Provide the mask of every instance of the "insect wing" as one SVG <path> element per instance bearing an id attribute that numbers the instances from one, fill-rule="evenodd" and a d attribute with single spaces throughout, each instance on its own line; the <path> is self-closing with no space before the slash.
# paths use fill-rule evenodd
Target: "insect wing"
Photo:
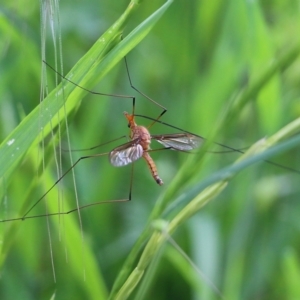
<path id="1" fill-rule="evenodd" d="M 167 148 L 169 147 L 174 150 L 183 151 L 189 151 L 197 148 L 201 146 L 203 139 L 191 134 L 180 133 L 176 134 L 158 135 L 152 135 L 151 137 L 161 144 Z"/>
<path id="2" fill-rule="evenodd" d="M 110 162 L 113 166 L 120 167 L 125 166 L 131 163 L 132 163 L 142 157 L 143 153 L 143 149 L 141 145 L 137 143 L 137 140 L 135 140 L 115 148 L 110 152 L 109 157 Z"/>

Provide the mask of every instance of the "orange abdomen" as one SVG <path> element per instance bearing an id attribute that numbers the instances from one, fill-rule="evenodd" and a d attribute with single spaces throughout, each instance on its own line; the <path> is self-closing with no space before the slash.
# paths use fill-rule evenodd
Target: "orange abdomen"
<path id="1" fill-rule="evenodd" d="M 146 161 L 148 165 L 152 175 L 155 180 L 159 185 L 163 185 L 163 181 L 162 180 L 158 175 L 157 169 L 155 164 L 153 160 L 149 154 L 148 152 L 144 152 L 143 155 L 143 157 Z"/>

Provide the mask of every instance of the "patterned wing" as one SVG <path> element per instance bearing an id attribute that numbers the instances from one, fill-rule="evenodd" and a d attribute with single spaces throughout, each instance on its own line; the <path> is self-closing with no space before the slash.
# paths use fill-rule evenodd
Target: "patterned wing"
<path id="1" fill-rule="evenodd" d="M 141 145 L 137 143 L 138 141 L 139 140 L 136 140 L 129 142 L 113 149 L 109 154 L 109 159 L 111 164 L 116 167 L 120 167 L 125 166 L 131 163 L 132 163 L 142 157 L 143 153 L 143 149 Z"/>
<path id="2" fill-rule="evenodd" d="M 153 135 L 150 137 L 154 139 L 158 142 L 161 143 L 164 147 L 169 148 L 173 150 L 184 151 L 189 151 L 197 148 L 201 146 L 203 139 L 197 136 L 191 134 L 183 133 L 180 133 L 176 134 L 157 135 Z"/>

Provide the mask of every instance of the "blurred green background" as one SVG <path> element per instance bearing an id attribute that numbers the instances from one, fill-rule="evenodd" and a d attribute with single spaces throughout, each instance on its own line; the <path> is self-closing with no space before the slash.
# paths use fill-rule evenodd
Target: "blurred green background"
<path id="1" fill-rule="evenodd" d="M 250 84 L 281 55 L 299 43 L 300 9 L 298 1 L 188 1 L 178 0 L 173 3 L 154 29 L 127 57 L 131 76 L 135 86 L 168 109 L 163 121 L 203 136 L 208 136 L 233 97 Z M 171 245 L 166 245 L 145 299 L 220 299 L 209 282 L 216 285 L 225 299 L 300 299 L 299 175 L 261 162 L 244 171 L 232 180 L 225 191 L 177 231 L 173 237 L 208 279 L 201 278 Z M 186 159 L 186 154 L 164 151 L 152 154 L 165 185 L 161 187 L 155 184 L 144 161 L 135 163 L 132 199 L 130 203 L 100 205 L 82 211 L 84 243 L 78 234 L 68 230 L 69 223 L 79 224 L 76 213 L 62 218 L 50 218 L 49 223 L 56 282 L 54 282 L 46 218 L 18 222 L 1 224 L 1 242 L 4 250 L 1 262 L 0 299 L 50 299 L 55 292 L 55 299 L 105 299 L 105 287 L 109 292 L 125 259 L 144 226 L 157 198 L 164 192 Z M 0 75 L 0 132 L 2 140 L 39 104 L 41 79 L 40 4 L 24 0 L 13 2 L 4 0 L 0 5 Z M 248 104 L 218 131 L 215 141 L 238 148 L 247 147 L 259 139 L 272 134 L 299 116 L 300 75 L 300 61 L 296 60 L 291 65 L 287 65 L 266 84 L 262 86 L 254 102 Z M 120 16 L 129 2 L 105 0 L 73 1 L 66 0 L 60 2 L 60 11 L 63 65 L 66 73 L 84 55 L 97 39 Z M 128 130 L 122 111 L 132 112 L 131 101 L 89 95 L 84 99 L 77 114 L 70 119 L 71 149 L 88 148 L 126 134 Z M 129 190 L 130 168 L 112 168 L 106 156 L 80 163 L 75 169 L 77 187 L 81 205 L 103 200 L 126 198 Z M 10 182 L 2 182 L 2 188 L 5 192 L 1 207 L 2 219 L 16 216 L 28 192 L 32 203 L 55 181 L 55 167 L 53 161 L 47 165 L 47 180 L 29 191 L 29 186 L 37 174 L 35 159 L 31 153 L 26 157 Z M 123 60 L 94 90 L 101 92 L 136 95 L 129 85 Z M 185 179 L 195 185 L 219 169 L 232 163 L 239 155 L 238 154 L 208 154 L 196 177 Z M 164 2 L 144 0 L 126 28 L 124 36 Z M 136 113 L 156 117 L 162 110 L 137 94 Z M 300 169 L 298 149 L 271 159 L 283 165 Z M 71 201 L 70 207 L 76 207 L 70 175 L 62 186 L 65 197 Z M 53 62 L 54 54 L 50 33 L 47 37 L 46 55 L 47 61 Z M 74 153 L 74 160 L 82 155 L 109 151 L 123 140 L 92 152 Z M 155 124 L 151 133 L 171 133 L 177 130 Z M 48 69 L 49 88 L 53 85 L 55 74 Z M 41 203 L 32 214 L 44 213 L 45 209 Z M 69 167 L 68 154 L 64 154 L 63 168 Z M 139 118 L 137 122 L 147 125 L 149 121 Z M 62 144 L 67 148 L 66 136 L 62 136 Z M 178 186 L 178 198 L 181 192 Z"/>

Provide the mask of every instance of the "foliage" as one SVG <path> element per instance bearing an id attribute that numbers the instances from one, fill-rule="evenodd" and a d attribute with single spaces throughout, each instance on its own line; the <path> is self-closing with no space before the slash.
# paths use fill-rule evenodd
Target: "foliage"
<path id="1" fill-rule="evenodd" d="M 111 69 L 127 52 L 134 48 L 127 56 L 133 85 L 169 110 L 161 120 L 208 138 L 198 154 L 176 153 L 172 151 L 158 151 L 151 154 L 165 183 L 163 187 L 156 185 L 143 161 L 138 161 L 134 168 L 132 198 L 130 202 L 98 205 L 82 209 L 80 223 L 77 213 L 59 217 L 41 218 L 1 224 L 1 268 L 0 299 L 50 299 L 106 299 L 112 290 L 111 298 L 164 299 L 217 299 L 221 297 L 214 289 L 214 285 L 226 299 L 296 299 L 300 293 L 297 283 L 300 271 L 298 249 L 299 173 L 270 164 L 266 160 L 299 170 L 299 138 L 296 134 L 299 130 L 298 78 L 300 42 L 297 33 L 300 12 L 296 1 L 261 1 L 179 1 L 169 2 L 144 0 L 126 15 L 126 23 L 107 31 L 125 10 L 129 1 L 88 0 L 84 2 L 64 1 L 59 4 L 63 64 L 73 81 L 91 90 L 105 93 L 137 96 L 135 113 L 156 118 L 162 109 L 131 90 L 123 61 Z M 128 133 L 122 112 L 132 110 L 131 100 L 87 94 L 67 81 L 55 89 L 64 96 L 58 99 L 53 91 L 39 106 L 41 70 L 45 66 L 41 61 L 39 5 L 23 0 L 15 3 L 6 1 L 1 5 L 0 25 L 1 29 L 1 115 L 0 132 L 3 142 L 1 148 L 1 220 L 21 216 L 57 180 L 55 154 L 60 151 L 57 144 L 61 134 L 63 148 L 69 148 L 65 127 L 69 129 L 71 149 L 89 148 Z M 81 161 L 75 168 L 76 187 L 81 205 L 128 197 L 130 168 L 112 168 L 105 156 Z M 63 194 L 64 211 L 76 207 L 72 177 L 70 173 L 60 186 L 47 196 L 49 212 L 57 212 L 57 194 Z M 244 156 L 237 153 L 215 154 L 209 152 L 225 150 L 211 142 L 212 140 L 238 149 L 253 145 Z M 73 152 L 73 161 L 83 155 L 106 152 L 126 141 L 120 140 L 91 151 Z M 46 46 L 46 59 L 52 66 L 60 55 L 59 50 L 54 50 L 49 34 Z M 167 239 L 170 234 L 204 275 L 205 280 Z M 150 130 L 154 133 L 170 133 L 178 131 L 156 123 Z M 49 91 L 56 85 L 55 73 L 47 68 Z M 45 214 L 45 205 L 41 201 L 30 214 Z M 68 153 L 63 153 L 62 169 L 67 170 L 71 164 Z M 144 118 L 136 118 L 139 123 L 147 125 L 150 121 Z M 53 278 L 51 255 L 54 263 L 56 283 Z M 62 118 L 60 134 L 55 125 Z M 68 115 L 68 126 L 64 123 L 65 111 Z M 154 13 L 160 6 L 168 10 Z M 44 137 L 36 127 L 44 127 Z M 140 29 L 130 34 L 135 26 Z M 106 44 L 94 43 L 98 39 Z M 44 160 L 40 154 L 44 148 Z M 124 39 L 119 41 L 122 31 Z"/>

